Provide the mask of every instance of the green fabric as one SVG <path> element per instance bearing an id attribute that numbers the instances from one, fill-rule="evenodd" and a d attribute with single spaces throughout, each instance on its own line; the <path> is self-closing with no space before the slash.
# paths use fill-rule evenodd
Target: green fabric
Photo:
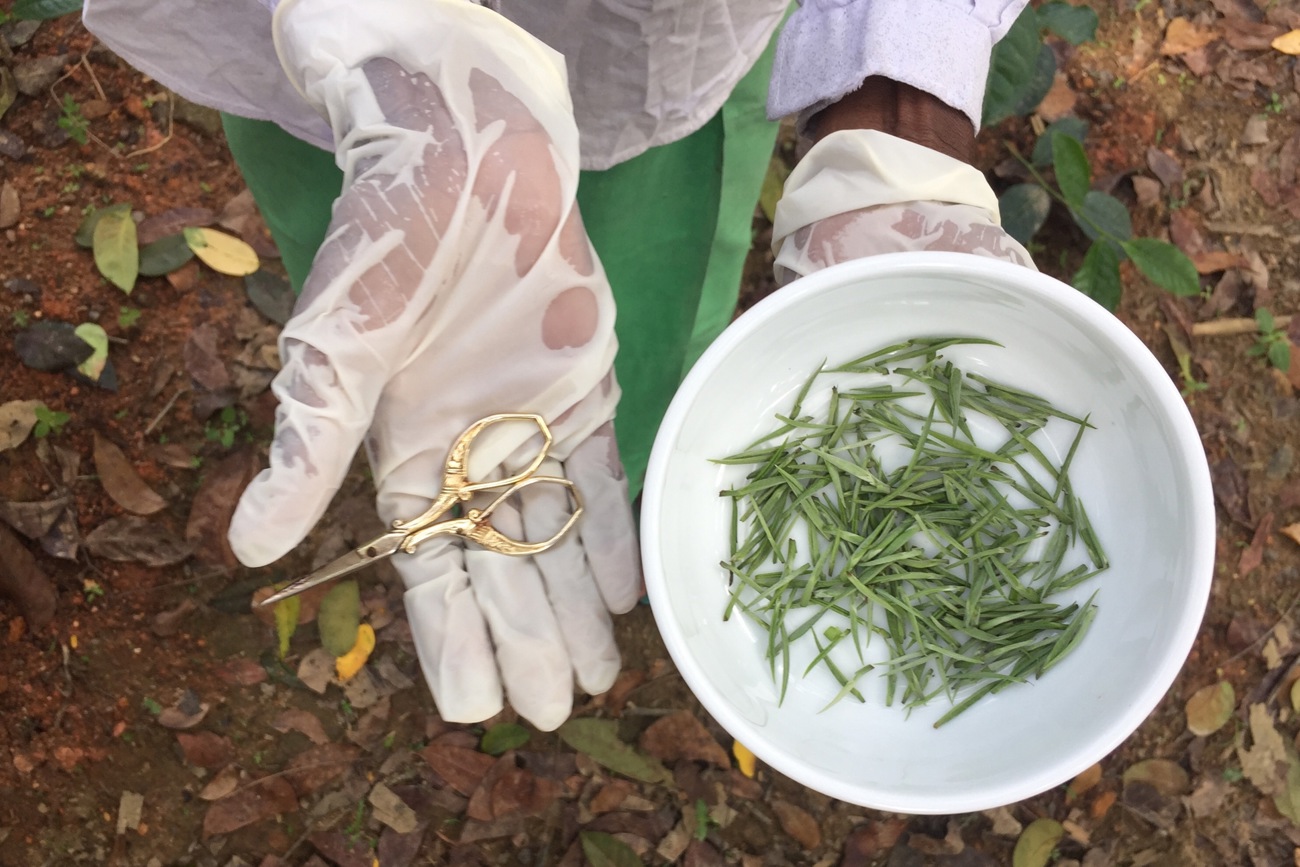
<path id="1" fill-rule="evenodd" d="M 765 120 L 764 104 L 773 50 L 771 46 L 718 114 L 690 137 L 654 149 L 604 172 L 582 172 L 577 196 L 584 223 L 608 275 L 617 304 L 616 329 L 620 346 L 615 368 L 623 393 L 615 423 L 632 497 L 639 493 L 656 430 L 685 370 L 728 323 L 736 303 L 744 261 L 750 246 L 752 217 L 775 138 L 776 124 Z M 295 290 L 300 290 L 328 227 L 333 202 L 341 190 L 342 176 L 330 154 L 290 136 L 273 124 L 226 115 L 223 119 L 230 148 L 275 240 Z"/>
<path id="2" fill-rule="evenodd" d="M 342 189 L 342 173 L 336 166 L 333 154 L 308 144 L 290 135 L 274 124 L 223 114 L 223 125 L 229 147 L 275 241 L 295 292 L 301 291 L 315 254 L 325 237 L 335 201 Z"/>

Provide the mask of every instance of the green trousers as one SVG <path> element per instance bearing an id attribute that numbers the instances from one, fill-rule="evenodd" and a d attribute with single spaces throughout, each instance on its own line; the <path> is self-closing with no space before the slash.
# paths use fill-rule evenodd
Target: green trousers
<path id="1" fill-rule="evenodd" d="M 639 493 L 656 430 L 685 371 L 729 322 L 735 308 L 745 259 L 751 244 L 751 222 L 774 143 L 777 125 L 766 120 L 764 106 L 772 59 L 771 45 L 716 116 L 688 138 L 656 148 L 608 170 L 582 173 L 577 197 L 585 225 L 607 273 L 617 304 L 616 329 L 619 347 L 615 370 L 623 393 L 614 423 L 633 498 Z M 273 124 L 226 115 L 224 121 L 229 146 L 273 236 L 295 289 L 300 289 L 327 230 L 333 203 L 341 191 L 342 177 L 332 154 L 304 143 Z"/>

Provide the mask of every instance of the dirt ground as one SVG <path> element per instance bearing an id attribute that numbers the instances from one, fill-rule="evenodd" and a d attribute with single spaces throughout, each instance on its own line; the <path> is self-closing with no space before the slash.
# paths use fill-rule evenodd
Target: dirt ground
<path id="1" fill-rule="evenodd" d="M 1211 463 L 1219 510 L 1216 576 L 1202 630 L 1187 664 L 1159 708 L 1119 749 L 1075 782 L 995 812 L 944 817 L 897 817 L 830 800 L 760 766 L 751 778 L 735 766 L 730 737 L 703 712 L 673 669 L 646 605 L 617 620 L 625 670 L 610 694 L 580 699 L 574 716 L 607 721 L 618 740 L 659 770 L 613 773 L 604 749 L 522 727 L 508 714 L 481 727 L 440 721 L 417 669 L 396 575 L 376 568 L 363 582 L 362 608 L 379 641 L 363 673 L 343 686 L 321 679 L 316 626 L 304 622 L 281 659 L 275 626 L 249 612 L 253 592 L 328 558 L 374 529 L 365 474 L 358 468 L 321 528 L 293 556 L 265 571 L 239 568 L 219 540 L 237 492 L 260 464 L 273 419 L 274 336 L 286 309 L 281 268 L 225 150 L 214 114 L 183 103 L 97 46 L 75 19 L 0 25 L 0 96 L 14 79 L 17 95 L 0 120 L 0 403 L 32 399 L 66 415 L 0 455 L 0 651 L 0 865 L 211 865 L 600 864 L 1009 865 L 1024 828 L 1043 818 L 1061 825 L 1038 861 L 1021 846 L 1015 865 L 1300 865 L 1300 764 L 1295 747 L 1300 585 L 1300 400 L 1300 322 L 1293 326 L 1290 376 L 1251 353 L 1259 334 L 1233 325 L 1263 307 L 1278 316 L 1300 313 L 1300 67 L 1270 40 L 1300 26 L 1300 15 L 1283 2 L 1092 2 L 1102 21 L 1096 41 L 1061 51 L 1062 76 L 1038 115 L 983 132 L 980 161 L 1000 190 L 1019 178 L 1006 144 L 1027 153 L 1042 122 L 1070 114 L 1085 120 L 1096 185 L 1129 203 L 1138 233 L 1170 239 L 1198 262 L 1204 294 L 1177 300 L 1126 268 L 1121 317 L 1153 350 L 1185 393 Z M 129 297 L 105 280 L 75 236 L 87 210 L 127 202 L 157 238 L 189 225 L 216 225 L 245 238 L 263 257 L 255 287 L 191 261 L 165 276 L 142 277 Z M 19 362 L 22 335 L 48 322 L 97 323 L 107 332 L 115 389 Z M 1034 252 L 1041 269 L 1069 280 L 1086 244 L 1054 218 Z M 760 218 L 746 291 L 750 301 L 771 290 Z M 1226 723 L 1205 731 L 1205 687 L 1218 690 Z M 491 749 L 484 733 L 515 739 Z"/>

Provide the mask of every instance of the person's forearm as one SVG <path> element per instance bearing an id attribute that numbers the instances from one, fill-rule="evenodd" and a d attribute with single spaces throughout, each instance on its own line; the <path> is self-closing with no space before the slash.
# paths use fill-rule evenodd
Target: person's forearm
<path id="1" fill-rule="evenodd" d="M 807 126 L 807 132 L 816 142 L 836 131 L 850 129 L 869 129 L 878 130 L 913 142 L 968 163 L 973 160 L 975 129 L 965 113 L 946 104 L 935 96 L 911 86 L 880 76 L 867 77 L 860 87 L 813 115 Z"/>

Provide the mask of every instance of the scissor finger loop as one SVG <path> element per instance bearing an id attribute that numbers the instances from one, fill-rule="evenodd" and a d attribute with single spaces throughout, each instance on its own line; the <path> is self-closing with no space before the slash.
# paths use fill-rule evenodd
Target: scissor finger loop
<path id="1" fill-rule="evenodd" d="M 418 546 L 431 537 L 451 533 L 473 541 L 491 550 L 516 556 L 539 553 L 554 545 L 578 520 L 584 509 L 582 497 L 571 480 L 554 476 L 531 476 L 515 483 L 482 508 L 470 508 L 463 517 L 442 521 L 410 532 L 402 546 L 403 551 L 414 553 Z M 552 484 L 561 486 L 572 500 L 574 507 L 563 526 L 547 539 L 534 542 L 512 538 L 495 529 L 490 523 L 492 515 L 498 507 L 525 489 L 537 484 Z"/>

